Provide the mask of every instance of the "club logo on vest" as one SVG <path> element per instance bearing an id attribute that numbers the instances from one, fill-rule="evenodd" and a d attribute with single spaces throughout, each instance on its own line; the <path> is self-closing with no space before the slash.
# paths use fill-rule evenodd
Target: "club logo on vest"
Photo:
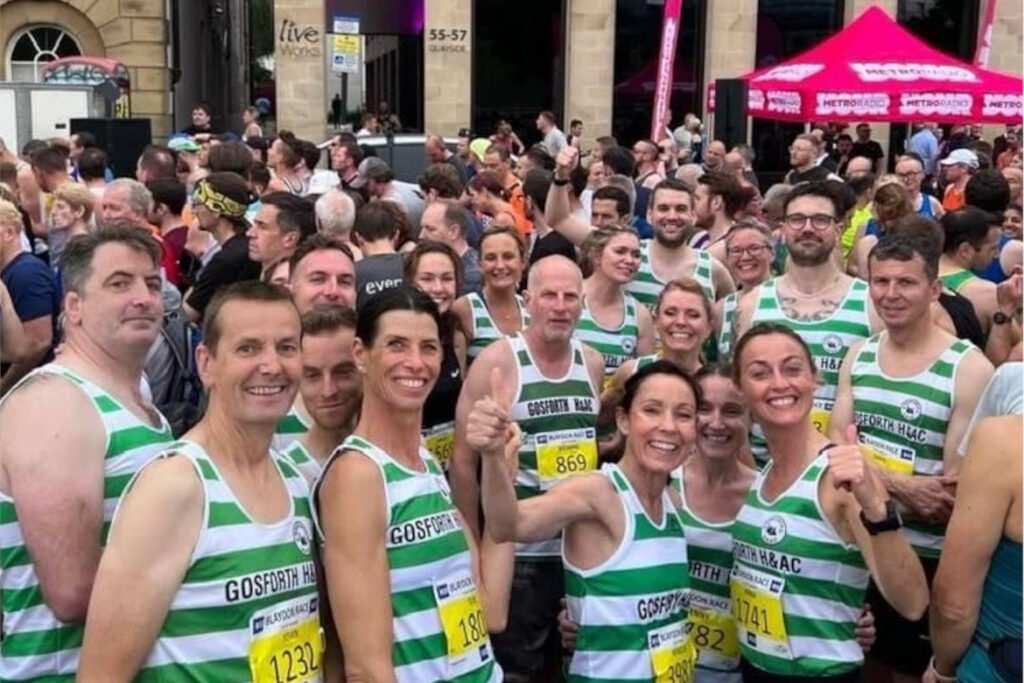
<path id="1" fill-rule="evenodd" d="M 635 348 L 635 340 L 630 337 L 624 337 L 621 339 L 620 346 L 624 353 L 628 354 L 632 354 Z"/>
<path id="2" fill-rule="evenodd" d="M 765 520 L 761 529 L 761 537 L 763 542 L 769 545 L 777 545 L 785 538 L 787 531 L 786 525 L 784 519 L 780 516 L 772 516 Z"/>
<path id="3" fill-rule="evenodd" d="M 822 346 L 827 352 L 834 355 L 840 353 L 844 346 L 842 339 L 838 335 L 830 334 L 823 339 Z"/>
<path id="4" fill-rule="evenodd" d="M 922 410 L 922 406 L 918 400 L 911 398 L 903 402 L 900 406 L 900 411 L 903 418 L 907 421 L 916 421 L 921 416 Z"/>
<path id="5" fill-rule="evenodd" d="M 310 555 L 311 551 L 311 534 L 303 522 L 296 520 L 293 525 L 293 540 L 300 551 L 305 555 Z"/>
<path id="6" fill-rule="evenodd" d="M 444 499 L 449 503 L 451 503 L 451 497 L 450 488 L 447 481 L 444 476 L 436 476 L 435 479 L 436 479 L 439 491 Z"/>

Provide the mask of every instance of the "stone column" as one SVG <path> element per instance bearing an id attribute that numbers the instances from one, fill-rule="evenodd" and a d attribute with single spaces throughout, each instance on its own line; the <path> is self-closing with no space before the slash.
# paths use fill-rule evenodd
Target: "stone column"
<path id="1" fill-rule="evenodd" d="M 992 43 L 989 58 L 988 68 L 1018 75 L 1022 74 L 1022 62 L 1024 62 L 1024 37 L 1024 6 L 1017 0 L 1000 0 L 996 6 L 993 26 Z M 1006 131 L 1004 125 L 985 125 L 982 132 L 983 138 L 990 141 Z M 984 19 L 987 3 L 994 0 L 982 0 L 979 10 L 980 21 Z"/>
<path id="2" fill-rule="evenodd" d="M 897 15 L 897 0 L 846 0 L 845 4 L 844 25 L 848 25 L 870 6 L 877 5 L 891 17 L 895 19 Z M 871 122 L 872 138 L 880 144 L 888 160 L 889 151 L 890 129 L 890 123 Z M 856 121 L 849 121 L 851 128 L 847 131 L 856 141 L 856 134 L 854 128 Z M 897 125 L 907 125 L 903 122 Z"/>
<path id="3" fill-rule="evenodd" d="M 565 115 L 564 127 L 567 131 L 571 119 L 583 120 L 586 141 L 584 149 L 598 137 L 612 134 L 615 38 L 615 0 L 568 0 L 568 32 L 566 44 L 567 66 L 565 82 Z"/>
<path id="4" fill-rule="evenodd" d="M 720 78 L 736 78 L 754 69 L 755 65 L 757 34 L 757 0 L 730 0 L 726 2 L 707 0 L 706 16 L 704 67 L 704 91 L 701 96 L 705 109 L 705 122 L 707 122 L 707 85 Z M 684 112 L 674 112 L 676 119 L 680 121 Z M 682 11 L 687 12 L 685 0 Z M 713 134 L 708 127 L 708 136 Z"/>
<path id="5" fill-rule="evenodd" d="M 447 136 L 456 136 L 458 129 L 471 125 L 472 70 L 471 51 L 473 47 L 472 22 L 472 10 L 473 0 L 425 0 L 424 53 L 424 125 L 426 132 Z"/>
<path id="6" fill-rule="evenodd" d="M 324 52 L 328 49 L 325 27 L 325 9 L 323 0 L 274 0 L 275 60 L 277 130 L 291 130 L 301 139 L 319 142 L 324 138 L 327 125 L 326 80 Z"/>

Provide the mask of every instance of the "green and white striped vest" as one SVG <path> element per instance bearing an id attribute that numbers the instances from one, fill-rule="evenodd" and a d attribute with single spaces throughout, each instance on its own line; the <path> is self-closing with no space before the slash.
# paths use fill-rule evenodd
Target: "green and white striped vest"
<path id="1" fill-rule="evenodd" d="M 304 415 L 293 405 L 285 416 L 276 425 L 274 435 L 272 439 L 271 448 L 280 454 L 297 440 L 307 433 L 312 426 Z"/>
<path id="2" fill-rule="evenodd" d="M 723 361 L 731 359 L 734 332 L 733 329 L 735 314 L 740 292 L 734 292 L 723 298 L 722 320 L 717 342 L 718 356 L 719 361 Z"/>
<path id="3" fill-rule="evenodd" d="M 136 680 L 141 683 L 168 681 L 253 681 L 250 657 L 274 631 L 273 623 L 288 624 L 288 614 L 304 625 L 306 647 L 292 643 L 287 658 L 295 660 L 293 666 L 307 669 L 322 661 L 322 639 L 319 620 L 317 578 L 313 552 L 314 532 L 309 500 L 309 486 L 298 470 L 277 454 L 269 452 L 290 498 L 290 512 L 280 521 L 268 524 L 253 521 L 219 472 L 213 460 L 198 444 L 181 440 L 159 455 L 166 458 L 178 453 L 190 461 L 203 485 L 205 504 L 203 525 L 185 577 L 174 597 L 155 644 Z M 285 667 L 284 656 L 279 656 L 279 667 Z"/>
<path id="4" fill-rule="evenodd" d="M 778 298 L 777 282 L 776 278 L 761 284 L 751 324 L 770 322 L 783 325 L 795 331 L 808 345 L 819 374 L 819 382 L 814 393 L 812 419 L 821 433 L 826 435 L 838 385 L 839 368 L 850 347 L 857 342 L 870 336 L 870 322 L 868 312 L 868 284 L 863 280 L 853 279 L 842 302 L 828 318 L 811 322 L 795 321 L 785 314 Z M 767 446 L 760 425 L 754 422 L 751 432 L 751 446 L 754 459 L 760 467 L 768 461 Z"/>
<path id="5" fill-rule="evenodd" d="M 648 355 L 637 357 L 635 364 L 634 362 L 633 374 L 635 374 L 645 367 L 663 359 L 659 354 L 650 354 Z"/>
<path id="6" fill-rule="evenodd" d="M 858 547 L 845 543 L 822 513 L 817 490 L 829 462 L 825 450 L 809 464 L 800 477 L 772 503 L 764 500 L 760 492 L 772 463 L 758 474 L 733 526 L 733 563 L 731 593 L 742 656 L 757 668 L 770 673 L 797 676 L 832 676 L 855 670 L 863 661 L 863 653 L 853 634 L 865 596 L 869 573 Z"/>
<path id="7" fill-rule="evenodd" d="M 565 583 L 569 615 L 580 628 L 569 671 L 569 681 L 573 683 L 591 681 L 654 681 L 649 635 L 654 631 L 679 625 L 685 633 L 689 581 L 687 546 L 682 525 L 667 489 L 662 495 L 663 519 L 657 523 L 651 519 L 637 498 L 625 474 L 616 464 L 605 464 L 600 471 L 616 488 L 625 516 L 623 539 L 609 559 L 599 566 L 585 570 L 574 567 L 564 555 Z"/>
<path id="8" fill-rule="evenodd" d="M 392 657 L 396 678 L 401 683 L 418 683 L 422 681 L 458 681 L 462 683 L 500 683 L 503 674 L 496 662 L 479 606 L 472 577 L 472 561 L 463 525 L 451 501 L 450 489 L 439 465 L 426 449 L 420 448 L 419 454 L 424 466 L 423 472 L 408 469 L 369 441 L 354 435 L 349 437 L 335 450 L 323 471 L 327 471 L 333 460 L 347 451 L 358 452 L 376 464 L 381 473 L 388 509 L 388 525 L 385 543 L 390 575 L 394 641 L 392 645 Z M 322 526 L 317 516 L 319 481 L 313 486 L 314 513 L 319 537 L 323 539 Z M 472 640 L 471 648 L 462 647 Z"/>
<path id="9" fill-rule="evenodd" d="M 472 328 L 468 334 L 467 354 L 469 361 L 473 360 L 488 346 L 493 342 L 505 336 L 492 317 L 486 304 L 481 294 L 472 292 L 465 295 L 471 307 Z M 523 328 L 529 323 L 529 315 L 520 296 L 516 294 L 515 298 L 518 306 Z"/>
<path id="10" fill-rule="evenodd" d="M 614 328 L 604 327 L 594 319 L 585 300 L 574 336 L 580 341 L 590 346 L 600 353 L 604 359 L 606 380 L 628 359 L 635 357 L 639 332 L 637 317 L 637 300 L 629 294 L 623 294 L 623 319 L 620 325 Z"/>
<path id="11" fill-rule="evenodd" d="M 967 340 L 955 340 L 926 370 L 912 377 L 893 377 L 882 370 L 878 360 L 879 347 L 883 332 L 866 341 L 856 357 L 851 372 L 854 413 L 860 441 L 868 447 L 875 461 L 897 473 L 935 476 L 943 474 L 943 447 L 954 398 L 955 378 L 959 362 L 975 347 Z M 921 557 L 939 558 L 946 526 L 908 519 L 904 528 L 908 540 Z"/>
<path id="12" fill-rule="evenodd" d="M 77 670 L 79 653 L 84 631 L 82 625 L 61 623 L 44 602 L 28 549 L 19 524 L 15 502 L 10 496 L 0 494 L 0 608 L 2 612 L 3 637 L 0 641 L 0 678 L 4 683 L 29 680 L 72 681 Z M 140 468 L 173 440 L 171 428 L 162 416 L 159 430 L 139 419 L 100 387 L 54 362 L 34 371 L 21 380 L 18 386 L 42 374 L 58 375 L 83 391 L 89 398 L 96 409 L 105 431 L 103 523 L 100 542 L 105 545 L 110 523 L 122 491 Z M 18 393 L 16 386 L 4 400 Z"/>
<path id="13" fill-rule="evenodd" d="M 640 303 L 646 306 L 653 312 L 659 296 L 667 283 L 659 278 L 654 272 L 650 252 L 652 240 L 641 240 L 641 262 L 638 270 L 631 281 L 626 287 L 626 291 L 634 297 Z M 699 282 L 712 303 L 716 299 L 716 291 L 713 278 L 713 258 L 706 250 L 695 250 L 696 260 L 694 271 L 690 276 Z"/>
<path id="14" fill-rule="evenodd" d="M 322 470 L 321 465 L 309 451 L 299 438 L 283 451 L 282 456 L 297 468 L 306 478 L 311 484 L 318 478 Z"/>
<path id="15" fill-rule="evenodd" d="M 515 484 L 517 498 L 521 500 L 537 495 L 565 478 L 597 469 L 596 420 L 599 407 L 599 389 L 593 386 L 586 366 L 583 345 L 577 340 L 571 340 L 571 364 L 562 378 L 547 378 L 537 367 L 521 333 L 508 338 L 518 367 L 517 393 L 511 409 L 511 418 L 519 423 L 522 433 L 522 443 L 519 453 L 519 471 Z M 556 537 L 539 543 L 517 544 L 517 555 L 557 557 L 560 551 L 560 539 Z"/>
<path id="16" fill-rule="evenodd" d="M 740 658 L 736 627 L 732 612 L 729 582 L 733 564 L 732 545 L 732 522 L 708 522 L 698 516 L 687 503 L 682 476 L 672 482 L 679 492 L 682 502 L 679 514 L 686 538 L 691 591 L 689 615 L 692 636 L 698 652 L 696 680 L 700 683 L 740 683 L 739 664 Z"/>
<path id="17" fill-rule="evenodd" d="M 978 277 L 972 272 L 965 269 L 961 269 L 938 276 L 945 287 L 954 292 L 959 293 L 964 286 Z"/>

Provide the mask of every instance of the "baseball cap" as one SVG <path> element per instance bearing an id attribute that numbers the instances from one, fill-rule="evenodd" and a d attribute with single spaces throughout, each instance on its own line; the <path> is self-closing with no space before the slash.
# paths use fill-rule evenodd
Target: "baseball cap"
<path id="1" fill-rule="evenodd" d="M 172 151 L 195 153 L 200 151 L 201 147 L 194 141 L 187 137 L 177 137 L 168 141 L 168 146 Z"/>
<path id="2" fill-rule="evenodd" d="M 944 159 L 940 160 L 940 165 L 947 166 L 957 164 L 964 164 L 973 169 L 977 169 L 979 166 L 978 156 L 972 151 L 961 148 L 953 151 Z"/>
<path id="3" fill-rule="evenodd" d="M 469 145 L 471 151 L 472 151 L 481 161 L 492 143 L 487 138 L 476 138 Z"/>
<path id="4" fill-rule="evenodd" d="M 379 179 L 391 174 L 391 170 L 388 164 L 382 159 L 378 157 L 367 157 L 358 165 L 358 176 L 348 186 L 357 189 L 362 188 L 368 179 Z"/>

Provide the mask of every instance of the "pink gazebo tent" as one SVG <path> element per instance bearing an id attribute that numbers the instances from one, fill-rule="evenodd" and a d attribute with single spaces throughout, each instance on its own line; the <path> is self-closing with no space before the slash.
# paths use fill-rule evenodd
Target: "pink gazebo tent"
<path id="1" fill-rule="evenodd" d="M 1024 117 L 1024 82 L 1021 78 L 973 66 L 931 47 L 899 25 L 882 10 L 873 5 L 843 30 L 801 54 L 780 64 L 752 72 L 741 77 L 748 84 L 748 114 L 753 117 L 787 121 L 842 120 L 904 122 L 936 121 L 946 123 L 1020 123 Z M 713 108 L 714 94 L 709 92 L 709 108 Z"/>

